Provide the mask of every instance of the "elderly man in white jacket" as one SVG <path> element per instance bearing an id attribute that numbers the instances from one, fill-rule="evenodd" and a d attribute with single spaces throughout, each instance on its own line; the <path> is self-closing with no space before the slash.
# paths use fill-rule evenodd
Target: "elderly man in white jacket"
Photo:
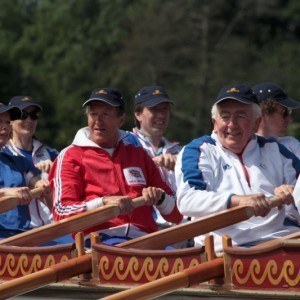
<path id="1" fill-rule="evenodd" d="M 177 188 L 177 194 L 178 208 L 183 215 L 189 216 L 195 219 L 233 207 L 243 205 L 254 206 L 255 216 L 246 221 L 218 230 L 214 232 L 216 251 L 222 250 L 221 237 L 225 233 L 232 237 L 233 245 L 248 245 L 252 243 L 257 243 L 288 234 L 300 230 L 298 226 L 300 217 L 294 205 L 294 199 L 292 194 L 300 169 L 300 160 L 286 148 L 274 140 L 270 141 L 255 135 L 260 121 L 261 113 L 256 97 L 251 88 L 244 84 L 225 86 L 218 95 L 215 103 L 212 108 L 212 119 L 214 126 L 212 135 L 199 138 L 186 145 L 179 154 L 175 169 Z M 273 196 L 281 197 L 285 205 L 281 210 L 271 207 L 269 198 Z M 286 222 L 286 209 L 289 205 L 293 214 L 290 213 L 292 221 Z M 195 245 L 203 244 L 205 236 L 195 237 Z"/>

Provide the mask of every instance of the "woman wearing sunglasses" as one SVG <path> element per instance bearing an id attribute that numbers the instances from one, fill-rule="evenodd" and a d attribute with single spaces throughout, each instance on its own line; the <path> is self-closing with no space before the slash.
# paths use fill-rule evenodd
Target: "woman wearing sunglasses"
<path id="1" fill-rule="evenodd" d="M 30 96 L 16 96 L 11 99 L 9 104 L 18 108 L 23 112 L 20 118 L 11 122 L 12 130 L 12 137 L 2 151 L 8 154 L 18 156 L 22 156 L 33 162 L 36 167 L 42 171 L 42 178 L 47 179 L 52 163 L 58 154 L 57 150 L 50 148 L 35 138 L 35 134 L 38 123 L 39 115 L 43 108 Z M 52 221 L 52 216 L 51 212 L 52 204 L 51 200 L 45 203 L 37 198 L 31 201 L 29 206 L 31 218 L 31 227 L 37 227 L 48 223 Z"/>
<path id="2" fill-rule="evenodd" d="M 0 152 L 0 196 L 8 196 L 17 193 L 21 200 L 21 204 L 18 206 L 10 210 L 0 214 L 0 239 L 25 231 L 31 228 L 30 225 L 30 218 L 31 218 L 28 204 L 31 203 L 31 198 L 29 192 L 29 188 L 43 187 L 45 195 L 51 191 L 48 181 L 40 178 L 40 171 L 29 161 L 23 157 L 10 155 L 6 153 Z M 21 111 L 18 107 L 9 105 L 7 106 L 1 103 L 0 104 L 0 149 L 3 149 L 10 137 L 11 131 L 11 121 L 21 117 Z"/>

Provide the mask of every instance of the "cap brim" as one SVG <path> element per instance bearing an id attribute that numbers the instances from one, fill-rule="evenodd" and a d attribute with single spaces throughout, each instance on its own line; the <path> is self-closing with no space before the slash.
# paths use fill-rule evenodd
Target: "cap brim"
<path id="1" fill-rule="evenodd" d="M 114 107 L 120 106 L 120 103 L 116 101 L 105 99 L 93 98 L 91 98 L 87 100 L 83 103 L 82 108 L 83 108 L 88 104 L 93 101 L 99 101 L 104 102 L 112 106 L 116 106 Z"/>
<path id="2" fill-rule="evenodd" d="M 256 103 L 253 101 L 251 101 L 247 99 L 241 97 L 230 96 L 226 97 L 219 99 L 214 103 L 217 104 L 225 100 L 235 100 L 245 104 L 247 104 Z"/>
<path id="3" fill-rule="evenodd" d="M 273 99 L 275 100 L 281 105 L 288 108 L 292 109 L 296 109 L 300 108 L 300 102 L 297 101 L 292 98 L 288 97 L 289 98 L 281 99 Z"/>
<path id="4" fill-rule="evenodd" d="M 18 107 L 14 106 L 9 106 L 7 107 L 1 107 L 4 109 L 0 109 L 0 113 L 1 113 L 9 112 L 10 113 L 10 117 L 11 121 L 12 121 L 16 120 L 20 118 L 22 114 L 22 112 Z"/>
<path id="5" fill-rule="evenodd" d="M 41 110 L 42 112 L 42 107 L 39 105 L 35 103 L 31 102 L 25 102 L 17 106 L 22 110 L 30 106 L 33 106 L 38 108 L 40 112 Z"/>
<path id="6" fill-rule="evenodd" d="M 173 101 L 167 98 L 163 97 L 156 97 L 154 98 L 153 98 L 149 100 L 141 102 L 139 103 L 143 103 L 145 107 L 152 107 L 164 102 L 169 103 L 173 105 L 176 104 Z"/>

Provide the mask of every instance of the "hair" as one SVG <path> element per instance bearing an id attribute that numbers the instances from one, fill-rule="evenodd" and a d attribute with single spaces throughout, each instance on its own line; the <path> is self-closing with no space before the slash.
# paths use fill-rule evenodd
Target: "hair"
<path id="1" fill-rule="evenodd" d="M 119 105 L 121 106 L 115 106 L 117 112 L 117 116 L 120 117 L 125 113 L 125 106 L 123 105 Z M 88 103 L 85 107 L 85 113 L 87 116 L 90 110 L 90 103 Z"/>
<path id="2" fill-rule="evenodd" d="M 134 109 L 134 113 L 139 112 L 137 113 L 141 113 L 146 106 L 145 107 L 144 103 L 140 103 L 140 104 L 135 105 Z M 141 126 L 140 123 L 135 116 L 135 113 L 134 115 L 134 123 L 137 128 L 140 129 Z"/>
<path id="3" fill-rule="evenodd" d="M 260 104 L 259 104 L 262 111 L 268 114 L 273 114 L 276 110 L 276 108 L 278 104 L 278 102 L 270 98 L 268 98 L 260 102 Z"/>
<path id="4" fill-rule="evenodd" d="M 255 103 L 251 103 L 250 105 L 252 109 L 253 116 L 254 118 L 258 118 L 261 117 L 261 110 L 260 106 Z M 218 104 L 214 104 L 212 107 L 211 112 L 211 117 L 214 119 L 216 119 L 218 115 L 219 111 L 218 110 L 218 106 L 219 108 Z"/>

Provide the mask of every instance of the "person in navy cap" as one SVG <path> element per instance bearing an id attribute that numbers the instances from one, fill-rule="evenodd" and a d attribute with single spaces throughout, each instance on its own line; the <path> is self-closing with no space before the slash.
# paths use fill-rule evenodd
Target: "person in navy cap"
<path id="1" fill-rule="evenodd" d="M 286 133 L 290 124 L 292 121 L 292 110 L 300 108 L 300 103 L 287 95 L 279 85 L 273 82 L 263 82 L 256 85 L 252 88 L 258 99 L 262 112 L 262 116 L 259 128 L 258 129 L 257 134 L 263 136 L 267 138 L 272 137 L 276 138 L 279 142 L 283 144 L 300 159 L 300 142 L 292 136 L 286 136 Z"/>
<path id="2" fill-rule="evenodd" d="M 300 169 L 300 162 L 298 158 L 281 145 L 274 140 L 268 140 L 255 134 L 260 123 L 261 113 L 257 98 L 252 89 L 246 84 L 228 85 L 221 89 L 212 107 L 211 115 L 214 127 L 211 136 L 204 136 L 194 140 L 185 146 L 181 151 L 176 162 L 175 171 L 177 187 L 177 202 L 179 210 L 182 214 L 197 219 L 230 208 L 243 205 L 248 205 L 254 208 L 255 217 L 228 227 L 214 231 L 215 245 L 217 251 L 222 249 L 221 236 L 225 234 L 231 236 L 234 245 L 246 245 L 258 243 L 294 232 L 299 232 L 300 213 L 294 214 L 292 222 L 286 223 L 286 208 L 295 205 L 292 194 Z M 271 207 L 271 203 L 269 198 L 275 196 L 281 198 L 284 204 L 281 210 Z M 203 245 L 205 236 L 195 238 L 195 245 Z"/>
<path id="3" fill-rule="evenodd" d="M 98 88 L 93 91 L 88 99 L 82 105 L 86 112 L 88 126 L 78 131 L 71 146 L 61 151 L 50 172 L 49 178 L 54 189 L 53 208 L 54 219 L 59 220 L 77 214 L 107 205 L 118 205 L 122 214 L 118 217 L 95 227 L 85 230 L 85 235 L 93 231 L 100 232 L 102 242 L 113 244 L 129 239 L 138 237 L 157 230 L 157 226 L 152 216 L 154 204 L 157 207 L 166 220 L 177 223 L 181 221 L 182 217 L 178 212 L 174 195 L 168 185 L 163 181 L 159 172 L 153 161 L 141 147 L 137 147 L 125 141 L 127 133 L 121 129 L 125 118 L 125 103 L 124 99 L 118 90 L 111 88 Z M 142 195 L 146 199 L 147 206 L 134 209 L 132 199 Z"/>
<path id="4" fill-rule="evenodd" d="M 164 87 L 156 85 L 157 86 L 144 86 L 134 95 L 134 119 L 136 127 L 134 127 L 132 131 L 136 139 L 131 139 L 132 143 L 143 147 L 156 164 L 160 171 L 164 180 L 176 194 L 176 186 L 174 170 L 177 156 L 181 148 L 178 142 L 170 142 L 164 135 L 168 126 L 170 118 L 171 108 L 175 103 L 170 98 Z M 162 217 L 157 209 L 155 209 L 154 217 L 160 230 L 173 225 Z M 186 247 L 186 241 L 172 246 L 179 247 Z"/>
<path id="5" fill-rule="evenodd" d="M 45 195 L 50 192 L 49 181 L 40 178 L 40 170 L 35 167 L 31 161 L 29 161 L 23 157 L 13 156 L 10 155 L 1 151 L 0 154 L 0 196 L 17 196 L 21 199 L 21 204 L 14 208 L 6 212 L 0 213 L 0 239 L 26 231 L 33 227 L 30 226 L 30 214 L 28 205 L 31 201 L 31 197 L 29 192 L 29 188 L 42 187 Z M 7 106 L 0 102 L 0 148 L 2 149 L 6 144 L 10 137 L 11 131 L 11 126 L 10 122 L 21 117 L 21 110 L 12 104 Z"/>

